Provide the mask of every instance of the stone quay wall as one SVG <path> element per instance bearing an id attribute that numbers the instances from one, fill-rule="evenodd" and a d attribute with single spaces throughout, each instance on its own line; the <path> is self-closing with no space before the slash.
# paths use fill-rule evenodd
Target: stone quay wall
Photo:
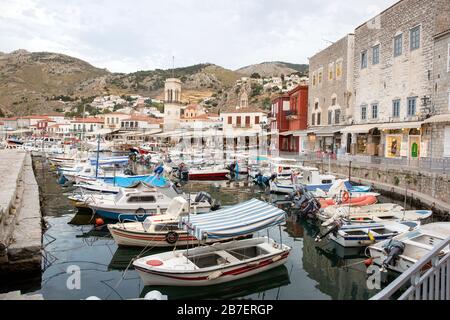
<path id="1" fill-rule="evenodd" d="M 32 162 L 30 154 L 19 150 L 0 150 L 0 263 L 0 276 L 10 275 L 20 272 L 40 272 L 41 268 L 42 230 L 42 221 L 39 197 L 39 189 L 34 174 L 32 166 Z"/>

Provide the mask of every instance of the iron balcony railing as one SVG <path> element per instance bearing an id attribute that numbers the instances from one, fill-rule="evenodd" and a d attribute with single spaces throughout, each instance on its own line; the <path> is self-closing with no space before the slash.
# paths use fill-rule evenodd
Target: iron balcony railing
<path id="1" fill-rule="evenodd" d="M 450 251 L 443 255 L 442 250 L 449 247 L 450 241 L 450 236 L 439 243 L 426 255 L 403 273 L 395 280 L 386 287 L 380 292 L 371 298 L 371 300 L 387 300 L 392 299 L 405 289 L 405 291 L 399 296 L 398 300 L 450 300 Z"/>

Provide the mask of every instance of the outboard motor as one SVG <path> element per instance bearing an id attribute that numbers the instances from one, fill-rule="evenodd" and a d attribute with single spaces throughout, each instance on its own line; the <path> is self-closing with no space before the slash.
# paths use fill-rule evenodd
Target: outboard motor
<path id="1" fill-rule="evenodd" d="M 194 200 L 196 203 L 204 201 L 207 201 L 211 206 L 211 210 L 214 211 L 220 208 L 220 202 L 213 199 L 211 195 L 209 193 L 202 191 L 197 194 Z"/>
<path id="2" fill-rule="evenodd" d="M 127 167 L 128 168 L 125 168 L 123 172 L 125 175 L 132 176 L 136 175 L 131 168 Z"/>
<path id="3" fill-rule="evenodd" d="M 326 232 L 322 235 L 317 235 L 315 239 L 315 242 L 319 242 L 329 234 L 332 233 L 335 235 L 333 236 L 337 236 L 337 231 L 342 227 L 343 223 L 344 222 L 340 219 L 336 219 L 332 224 L 327 232 Z"/>
<path id="4" fill-rule="evenodd" d="M 389 265 L 395 265 L 395 264 L 398 259 L 399 255 L 401 255 L 404 251 L 405 247 L 404 243 L 400 242 L 401 241 L 391 239 L 385 246 L 383 246 L 384 251 L 388 254 L 388 256 L 382 263 L 382 271 L 386 270 Z"/>
<path id="5" fill-rule="evenodd" d="M 182 163 L 178 166 L 177 172 L 178 176 L 178 179 L 184 181 L 188 181 L 189 179 L 189 169 L 184 165 L 186 164 Z"/>
<path id="6" fill-rule="evenodd" d="M 292 208 L 298 210 L 299 216 L 306 218 L 316 218 L 316 213 L 320 208 L 320 204 L 314 197 L 310 192 L 304 191 L 303 188 L 303 192 L 299 192 L 291 194 Z"/>

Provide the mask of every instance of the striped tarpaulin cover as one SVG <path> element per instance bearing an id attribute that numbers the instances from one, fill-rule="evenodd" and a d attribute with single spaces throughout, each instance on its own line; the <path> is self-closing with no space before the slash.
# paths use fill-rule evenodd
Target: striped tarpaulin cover
<path id="1" fill-rule="evenodd" d="M 225 238 L 241 236 L 271 227 L 285 222 L 285 211 L 282 210 L 266 202 L 257 199 L 254 199 L 223 209 L 209 213 L 196 215 L 186 216 L 180 218 L 179 227 L 187 231 L 198 239 L 215 238 Z"/>

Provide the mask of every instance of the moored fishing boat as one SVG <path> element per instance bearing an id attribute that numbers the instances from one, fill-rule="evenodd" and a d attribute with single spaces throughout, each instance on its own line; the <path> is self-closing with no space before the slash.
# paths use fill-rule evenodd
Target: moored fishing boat
<path id="1" fill-rule="evenodd" d="M 368 248 L 371 257 L 376 265 L 381 266 L 383 270 L 387 269 L 401 273 L 405 271 L 433 249 L 433 247 L 443 240 L 450 236 L 450 222 L 437 222 L 424 225 L 417 229 L 395 237 L 391 239 L 369 246 Z M 444 255 L 450 253 L 450 249 L 448 246 L 439 254 Z"/>
<path id="2" fill-rule="evenodd" d="M 266 237 L 258 237 L 256 238 L 248 239 L 197 247 L 189 250 L 177 250 L 149 256 L 138 259 L 133 262 L 133 266 L 138 272 L 145 285 L 201 286 L 212 285 L 236 280 L 256 274 L 276 267 L 285 263 L 292 248 Z M 186 217 L 181 218 L 180 226 L 201 241 L 209 238 L 220 239 L 245 235 L 285 222 L 285 215 L 284 211 L 262 201 L 254 199 L 230 208 L 219 210 L 218 212 Z"/>
<path id="3" fill-rule="evenodd" d="M 383 240 L 389 239 L 395 236 L 415 229 L 420 226 L 420 222 L 409 221 L 395 222 L 390 222 L 359 224 L 354 224 L 344 225 L 339 228 L 336 231 L 329 233 L 329 238 L 344 247 L 361 247 L 370 245 Z"/>
<path id="4" fill-rule="evenodd" d="M 163 215 L 148 217 L 142 222 L 128 222 L 124 223 L 108 224 L 108 228 L 114 240 L 119 246 L 156 247 L 181 247 L 189 245 L 194 245 L 199 242 L 196 237 L 191 235 L 186 231 L 178 227 L 179 218 L 188 213 L 188 201 L 182 197 L 176 197 L 171 203 Z M 220 241 L 225 241 L 233 239 L 231 238 L 218 239 L 206 239 L 204 243 L 211 244 Z"/>
<path id="5" fill-rule="evenodd" d="M 317 217 L 321 220 L 325 222 L 321 225 L 327 226 L 335 220 L 342 218 L 352 221 L 356 221 L 361 223 L 366 222 L 381 221 L 394 220 L 392 221 L 405 220 L 413 221 L 420 220 L 424 220 L 432 215 L 432 211 L 428 210 L 405 210 L 402 206 L 392 203 L 385 203 L 381 204 L 377 204 L 358 207 L 350 207 L 346 205 L 340 206 L 330 206 L 324 209 L 318 210 Z"/>

